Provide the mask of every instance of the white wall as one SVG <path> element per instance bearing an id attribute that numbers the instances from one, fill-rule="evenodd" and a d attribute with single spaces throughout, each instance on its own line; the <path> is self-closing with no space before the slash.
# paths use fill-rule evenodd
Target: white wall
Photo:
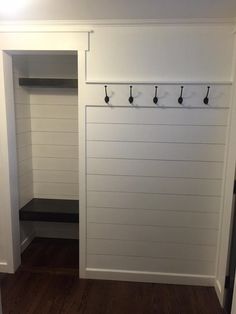
<path id="1" fill-rule="evenodd" d="M 31 127 L 31 123 L 30 102 L 29 95 L 28 91 L 19 86 L 19 77 L 28 77 L 28 66 L 26 58 L 23 56 L 14 56 L 13 61 L 14 92 L 16 123 L 17 145 L 18 178 L 19 196 L 19 209 L 29 202 L 33 197 L 33 181 L 32 158 L 32 150 Z M 29 222 L 20 222 L 20 233 L 21 249 L 24 250 L 33 238 L 35 234 L 33 223 Z"/>
<path id="2" fill-rule="evenodd" d="M 84 205 L 86 201 L 86 160 L 85 131 L 85 106 L 104 105 L 104 92 L 103 83 L 107 82 L 109 86 L 109 95 L 112 94 L 111 105 L 129 106 L 127 99 L 129 95 L 128 85 L 137 82 L 141 83 L 134 88 L 135 105 L 147 106 L 152 105 L 153 86 L 144 83 L 166 82 L 160 91 L 161 102 L 163 105 L 176 104 L 176 100 L 179 94 L 179 85 L 169 85 L 170 81 L 192 83 L 192 87 L 184 89 L 185 104 L 195 105 L 202 104 L 202 98 L 206 91 L 206 85 L 212 85 L 211 104 L 225 107 L 229 105 L 227 98 L 229 94 L 228 87 L 223 85 L 216 86 L 212 83 L 232 80 L 233 30 L 233 25 L 213 25 L 164 25 L 156 27 L 94 27 L 94 33 L 90 34 L 90 50 L 87 54 L 86 62 L 82 59 L 80 69 L 80 105 L 79 112 L 81 124 L 79 128 L 80 146 L 80 178 L 82 178 L 82 187 L 80 187 L 80 197 L 82 201 L 80 217 L 86 224 L 87 209 Z M 86 264 L 88 237 L 86 230 L 88 226 L 84 224 L 81 230 L 82 240 L 81 261 L 81 275 L 89 277 L 114 278 L 136 280 L 161 281 L 160 277 L 157 278 L 147 262 L 143 263 L 148 274 L 141 274 L 134 271 L 128 273 L 126 268 L 119 272 L 117 267 L 112 264 L 113 269 L 103 269 L 103 265 L 95 259 L 89 260 L 90 264 Z M 218 162 L 225 162 L 225 148 L 221 142 L 220 147 L 214 147 L 208 156 L 208 150 L 200 150 L 199 155 L 203 152 L 208 162 L 212 156 L 216 156 Z M 198 279 L 187 272 L 183 274 L 179 273 L 176 277 L 172 272 L 172 282 L 180 282 L 185 280 L 191 283 L 199 283 Z M 204 109 L 202 113 L 193 117 L 193 121 L 207 121 L 207 114 L 212 111 Z M 202 284 L 208 283 L 209 275 L 213 281 L 216 274 L 206 271 L 207 279 L 201 276 Z M 225 117 L 219 117 L 218 123 L 225 126 Z M 201 234 L 203 241 L 209 241 L 210 236 Z M 193 83 L 206 82 L 200 87 Z M 31 35 L 23 35 L 24 40 L 28 39 Z M 227 109 L 211 109 L 215 112 Z M 219 213 L 221 217 L 224 213 L 221 208 Z M 204 274 L 201 267 L 198 274 Z M 11 35 L 11 45 L 15 37 Z M 99 149 L 94 153 L 103 153 Z M 93 265 L 93 269 L 88 269 L 89 265 Z M 115 234 L 115 227 L 110 232 Z M 6 40 L 2 46 L 6 48 Z M 41 47 L 37 41 L 36 47 Z M 177 119 L 175 113 L 172 118 Z M 131 270 L 134 264 L 129 265 Z M 144 232 L 139 235 L 144 237 Z M 119 263 L 124 268 L 125 264 Z M 109 153 L 115 153 L 111 149 Z M 165 277 L 163 281 L 169 281 Z M 53 46 L 49 43 L 49 48 Z M 89 84 L 85 84 L 86 79 Z"/>
<path id="3" fill-rule="evenodd" d="M 34 196 L 40 198 L 51 198 L 78 199 L 79 184 L 78 179 L 78 93 L 77 89 L 38 88 L 30 88 L 31 125 L 33 168 Z M 32 56 L 28 58 L 29 72 L 29 77 L 73 78 L 77 78 L 77 56 Z"/>
<path id="4" fill-rule="evenodd" d="M 87 218 L 86 251 L 86 276 L 90 277 L 138 280 L 213 284 L 216 273 L 218 238 L 223 210 L 222 206 L 224 175 L 226 160 L 226 140 L 231 92 L 233 45 L 234 38 L 232 25 L 183 26 L 163 25 L 155 27 L 95 27 L 90 37 L 90 50 L 87 54 L 87 83 L 84 87 L 83 105 L 91 106 L 85 115 L 82 107 L 80 114 L 87 118 L 86 130 L 80 125 L 80 131 L 87 135 L 86 149 L 87 153 L 85 173 L 87 173 L 87 208 L 84 214 Z M 203 100 L 208 85 L 210 85 L 210 107 L 216 109 L 200 110 L 175 109 L 160 110 L 144 123 L 148 113 L 134 109 L 129 112 L 125 110 L 120 122 L 116 106 L 132 107 L 128 104 L 129 86 L 133 84 L 134 108 L 153 106 L 154 86 L 156 82 L 159 86 L 159 105 L 165 107 L 179 107 L 177 102 L 181 84 L 185 85 L 184 92 L 184 106 L 204 108 Z M 172 194 L 191 194 L 184 197 L 185 203 L 174 213 L 154 211 L 159 208 L 160 196 L 166 191 Z M 173 241 L 174 238 L 180 246 L 174 258 L 182 257 L 187 268 L 182 268 L 169 259 L 174 254 L 172 249 L 168 252 L 166 241 Z M 107 82 L 110 99 L 110 107 L 100 111 L 95 106 L 104 106 L 104 86 Z M 153 241 L 164 241 L 165 251 L 161 256 L 166 258 L 164 264 L 157 261 L 160 256 L 160 248 L 154 247 Z M 179 162 L 186 159 L 191 162 L 200 162 L 184 170 L 180 167 Z M 161 142 L 155 151 L 152 146 L 141 142 L 152 141 Z M 156 162 L 148 159 L 162 159 L 163 166 L 151 165 Z M 196 261 L 197 258 L 212 261 L 206 265 Z M 137 118 L 140 113 L 142 128 L 137 128 Z M 183 250 L 184 240 L 192 242 Z M 203 197 L 208 202 L 199 204 L 199 198 Z M 198 220 L 199 224 L 197 228 L 189 227 Z M 191 255 L 190 250 L 198 252 L 196 258 Z M 151 193 L 148 198 L 143 198 L 143 193 Z M 180 123 L 183 128 L 183 134 L 179 133 Z M 180 211 L 185 211 L 189 214 L 181 216 Z M 163 176 L 160 181 L 152 176 Z M 188 144 L 188 150 L 179 142 Z M 193 261 L 187 265 L 190 254 Z M 196 214 L 201 216 L 202 221 L 196 219 Z M 139 158 L 148 160 L 139 161 L 133 159 Z M 208 137 L 211 132 L 215 139 Z M 171 158 L 176 164 L 170 165 Z M 162 143 L 171 141 L 172 145 Z M 212 166 L 220 168 L 210 170 Z M 191 197 L 197 199 L 188 202 Z M 205 163 L 207 171 L 202 168 Z M 200 252 L 200 247 L 206 251 Z M 170 224 L 171 228 L 164 227 Z M 167 204 L 167 199 L 162 205 Z"/>
<path id="5" fill-rule="evenodd" d="M 77 63 L 76 56 L 65 56 L 61 55 L 51 56 L 43 55 L 45 56 L 14 56 L 14 87 L 16 115 L 16 122 L 18 161 L 19 194 L 20 200 L 19 207 L 21 208 L 33 198 L 78 199 L 78 111 L 77 90 L 68 89 L 34 88 L 20 87 L 18 82 L 19 77 L 34 77 L 73 78 L 77 77 Z M 41 223 L 21 222 L 21 242 L 23 251 L 35 236 L 45 237 L 78 238 L 78 224 L 71 224 Z"/>
<path id="6" fill-rule="evenodd" d="M 232 25 L 227 26 L 207 25 L 169 25 L 135 27 L 98 27 L 94 28 L 94 32 L 90 34 L 90 49 L 88 53 L 87 66 L 87 79 L 90 81 L 139 81 L 194 81 L 231 80 L 231 71 L 233 48 L 233 29 Z"/>

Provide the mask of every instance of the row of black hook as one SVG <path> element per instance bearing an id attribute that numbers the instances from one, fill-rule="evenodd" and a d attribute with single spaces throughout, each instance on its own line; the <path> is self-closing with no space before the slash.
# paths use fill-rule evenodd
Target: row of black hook
<path id="1" fill-rule="evenodd" d="M 207 92 L 205 98 L 203 99 L 203 103 L 207 105 L 208 105 L 209 101 L 209 96 L 210 86 L 207 87 Z M 155 86 L 155 92 L 154 96 L 153 101 L 154 104 L 158 104 L 158 96 L 157 94 L 158 86 Z M 184 86 L 181 86 L 181 90 L 180 95 L 178 99 L 178 103 L 181 104 L 183 103 L 183 92 Z M 129 103 L 132 104 L 133 104 L 134 100 L 134 98 L 132 94 L 132 86 L 130 86 L 130 95 L 128 99 Z M 107 85 L 105 85 L 105 96 L 104 101 L 107 103 L 109 103 L 110 99 L 107 93 Z"/>

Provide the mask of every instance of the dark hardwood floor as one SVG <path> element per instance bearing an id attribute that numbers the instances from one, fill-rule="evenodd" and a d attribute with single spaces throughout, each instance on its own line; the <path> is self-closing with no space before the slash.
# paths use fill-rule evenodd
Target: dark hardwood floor
<path id="1" fill-rule="evenodd" d="M 27 314 L 31 313 L 38 314 L 55 314 L 59 313 L 70 314 L 78 313 L 91 314 L 149 314 L 153 313 L 164 314 L 219 314 L 223 313 L 218 302 L 216 295 L 213 288 L 142 283 L 90 280 L 83 280 L 79 279 L 78 267 L 78 241 L 70 240 L 35 239 L 22 256 L 22 265 L 15 275 L 6 275 L 2 283 L 3 314 Z"/>

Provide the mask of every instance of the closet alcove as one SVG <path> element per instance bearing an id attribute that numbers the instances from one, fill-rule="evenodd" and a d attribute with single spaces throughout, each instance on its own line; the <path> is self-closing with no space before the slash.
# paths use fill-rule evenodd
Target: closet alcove
<path id="1" fill-rule="evenodd" d="M 47 244 L 56 239 L 73 239 L 78 245 L 79 252 L 79 210 L 78 165 L 78 101 L 77 54 L 67 54 L 63 53 L 53 53 L 14 55 L 13 60 L 14 94 L 15 105 L 18 173 L 19 207 L 21 250 L 23 252 L 35 238 L 47 238 Z"/>

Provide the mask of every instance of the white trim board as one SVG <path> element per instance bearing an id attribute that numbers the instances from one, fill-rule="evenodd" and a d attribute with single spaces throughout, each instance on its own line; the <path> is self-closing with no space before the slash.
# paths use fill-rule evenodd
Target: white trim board
<path id="1" fill-rule="evenodd" d="M 110 269 L 106 269 L 86 268 L 86 278 L 91 279 L 114 280 L 141 282 L 159 283 L 165 284 L 186 285 L 209 286 L 214 286 L 215 282 L 215 277 L 213 276 L 196 275 L 192 274 L 186 275 L 187 274 L 163 273 L 154 272 L 136 271 L 131 271 Z"/>
<path id="2" fill-rule="evenodd" d="M 54 25 L 61 26 L 86 26 L 90 25 L 103 26 L 134 26 L 143 25 L 150 26 L 168 24 L 175 24 L 179 25 L 194 24 L 204 25 L 211 24 L 232 24 L 236 23 L 236 17 L 234 18 L 191 18 L 173 19 L 175 18 L 167 19 L 166 18 L 160 19 L 105 19 L 83 20 L 38 20 L 40 21 L 32 20 L 24 20 L 8 21 L 4 21 L 0 22 L 0 28 L 7 27 L 11 28 L 15 26 L 21 26 L 25 27 L 30 26 L 56 26 Z"/>

